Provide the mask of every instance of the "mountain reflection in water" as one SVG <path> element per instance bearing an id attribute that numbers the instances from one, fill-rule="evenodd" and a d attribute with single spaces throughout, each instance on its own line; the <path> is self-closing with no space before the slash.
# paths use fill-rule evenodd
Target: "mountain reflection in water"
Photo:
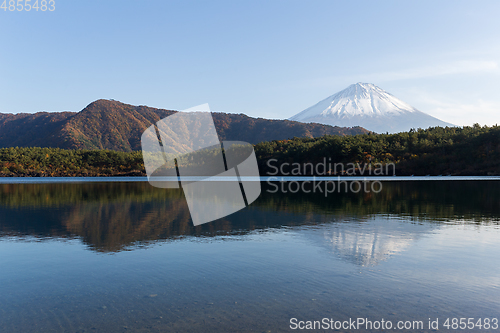
<path id="1" fill-rule="evenodd" d="M 7 332 L 256 332 L 290 332 L 290 318 L 306 320 L 365 318 L 372 320 L 420 320 L 427 324 L 429 318 L 439 318 L 441 324 L 448 318 L 497 318 L 500 307 L 500 227 L 500 190 L 496 182 L 480 181 L 456 181 L 397 182 L 384 183 L 382 192 L 375 194 L 313 194 L 269 193 L 265 182 L 261 197 L 250 206 L 228 217 L 194 227 L 182 191 L 157 189 L 143 182 L 0 184 L 0 332 Z M 414 332 L 428 332 L 432 330 L 407 330 Z M 362 329 L 366 332 L 377 332 L 381 330 Z"/>
<path id="2" fill-rule="evenodd" d="M 315 244 L 350 262 L 363 266 L 375 265 L 392 255 L 404 250 L 419 238 L 444 224 L 454 223 L 481 224 L 498 224 L 500 211 L 496 198 L 500 198 L 500 191 L 494 182 L 435 182 L 419 183 L 385 183 L 382 192 L 369 194 L 315 194 L 268 193 L 265 182 L 261 197 L 248 208 L 222 219 L 195 227 L 192 223 L 182 191 L 152 188 L 148 183 L 108 183 L 0 184 L 0 237 L 29 240 L 77 238 L 82 240 L 92 251 L 115 252 L 149 245 L 159 241 L 169 241 L 185 237 L 200 237 L 208 240 L 212 237 L 248 234 L 255 230 L 266 230 L 276 228 L 287 228 L 291 232 L 299 231 L 300 238 Z"/>

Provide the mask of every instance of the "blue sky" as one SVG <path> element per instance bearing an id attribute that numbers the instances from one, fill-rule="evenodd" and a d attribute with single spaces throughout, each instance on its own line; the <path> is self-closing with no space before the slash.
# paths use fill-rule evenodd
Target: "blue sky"
<path id="1" fill-rule="evenodd" d="M 0 112 L 79 111 L 92 101 L 102 98 L 119 100 L 126 103 L 180 110 L 208 102 L 212 110 L 245 114 L 256 117 L 287 118 L 356 82 L 373 83 L 420 110 L 457 125 L 488 124 L 500 123 L 500 1 L 272 1 L 180 1 L 150 0 L 138 1 L 92 0 L 78 1 L 56 0 L 56 11 L 0 12 Z"/>

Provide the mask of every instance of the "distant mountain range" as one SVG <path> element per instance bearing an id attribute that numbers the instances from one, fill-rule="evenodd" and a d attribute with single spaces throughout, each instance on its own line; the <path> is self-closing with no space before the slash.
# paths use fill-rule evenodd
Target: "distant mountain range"
<path id="1" fill-rule="evenodd" d="M 0 113 L 0 147 L 53 147 L 71 149 L 107 149 L 121 151 L 135 151 L 141 149 L 141 135 L 146 128 L 159 120 L 172 114 L 177 111 L 160 109 L 144 106 L 135 106 L 112 100 L 101 100 L 93 102 L 80 112 L 47 112 L 11 114 Z M 213 113 L 214 122 L 221 140 L 237 140 L 249 142 L 255 144 L 263 141 L 282 140 L 297 137 L 317 137 L 325 135 L 351 135 L 369 133 L 366 129 L 359 127 L 346 128 L 321 124 L 306 124 L 301 122 L 285 120 L 273 120 L 249 117 L 243 114 Z"/>
<path id="2" fill-rule="evenodd" d="M 288 119 L 308 123 L 316 123 L 350 127 L 355 126 L 360 126 L 376 133 L 394 133 L 408 131 L 412 128 L 419 128 L 456 126 L 440 120 L 416 109 L 375 85 L 368 83 L 358 83 L 352 85 L 341 91 L 327 98 Z"/>

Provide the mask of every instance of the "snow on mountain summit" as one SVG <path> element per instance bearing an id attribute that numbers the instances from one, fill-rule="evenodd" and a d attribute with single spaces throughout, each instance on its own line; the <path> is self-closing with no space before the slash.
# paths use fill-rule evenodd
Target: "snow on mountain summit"
<path id="1" fill-rule="evenodd" d="M 391 132 L 406 131 L 412 128 L 426 128 L 432 126 L 454 126 L 438 119 L 419 111 L 413 107 L 373 84 L 369 83 L 356 83 L 308 108 L 288 119 L 303 122 L 315 122 L 325 124 L 341 126 L 360 126 L 376 132 Z"/>
<path id="2" fill-rule="evenodd" d="M 332 115 L 336 115 L 342 118 L 349 118 L 355 116 L 370 116 L 390 114 L 400 114 L 406 112 L 413 112 L 418 111 L 406 103 L 398 99 L 389 93 L 371 83 L 358 83 L 352 85 L 341 91 L 327 98 L 322 101 L 289 119 L 300 121 L 311 116 L 321 115 L 325 116 Z"/>

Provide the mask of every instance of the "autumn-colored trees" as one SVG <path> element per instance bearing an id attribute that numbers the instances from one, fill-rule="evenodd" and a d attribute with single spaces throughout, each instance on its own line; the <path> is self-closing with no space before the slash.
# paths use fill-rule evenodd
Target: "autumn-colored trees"
<path id="1" fill-rule="evenodd" d="M 395 163 L 396 167 L 396 175 L 500 175 L 500 127 L 496 126 L 491 127 L 475 125 L 471 127 L 456 127 L 420 129 L 394 134 L 365 134 L 350 136 L 327 135 L 317 138 L 296 138 L 264 142 L 254 145 L 261 175 L 266 175 L 269 168 L 267 161 L 275 159 L 274 165 L 281 163 L 321 163 L 325 158 L 333 163 L 356 163 L 362 165 Z M 145 175 L 141 151 L 121 152 L 106 150 L 69 150 L 54 148 L 34 148 L 0 148 L 0 176 L 100 176 L 123 175 Z"/>
<path id="2" fill-rule="evenodd" d="M 383 163 L 396 163 L 396 175 L 445 175 L 449 174 L 460 175 L 500 175 L 500 126 L 482 127 L 477 124 L 471 127 L 437 127 L 424 130 L 420 129 L 394 134 L 367 134 L 351 136 L 325 136 L 313 139 L 307 138 L 294 138 L 290 140 L 275 141 L 259 143 L 255 147 L 261 174 L 266 174 L 268 167 L 266 161 L 272 158 L 277 159 L 279 163 L 321 163 L 325 157 L 335 163 Z"/>
<path id="3" fill-rule="evenodd" d="M 129 174 L 136 175 L 141 175 L 144 168 L 141 152 L 133 152 L 129 153 L 106 150 L 68 150 L 56 148 L 41 148 L 37 147 L 27 148 L 17 148 L 6 148 L 0 149 L 0 175 L 7 176 L 88 176 L 123 175 Z"/>

